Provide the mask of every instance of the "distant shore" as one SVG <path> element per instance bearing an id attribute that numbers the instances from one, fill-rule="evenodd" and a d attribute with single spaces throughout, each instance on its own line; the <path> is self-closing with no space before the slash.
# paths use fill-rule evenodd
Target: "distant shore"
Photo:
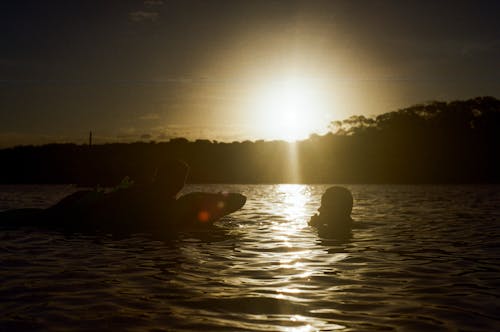
<path id="1" fill-rule="evenodd" d="M 103 144 L 99 145 L 53 144 L 38 146 L 20 146 L 0 150 L 0 184 L 44 183 L 49 184 L 70 183 L 91 186 L 112 186 L 118 184 L 126 175 L 135 181 L 148 181 L 154 172 L 155 166 L 169 159 L 181 159 L 190 165 L 189 183 L 396 183 L 401 184 L 500 183 L 500 100 L 490 97 L 479 97 L 464 101 L 440 102 L 418 105 L 370 118 L 355 116 L 343 121 L 332 123 L 332 132 L 325 135 L 312 135 L 307 139 L 293 144 L 282 141 L 250 141 L 227 143 L 205 140 L 188 141 L 184 138 L 171 139 L 167 142 L 148 142 Z"/>

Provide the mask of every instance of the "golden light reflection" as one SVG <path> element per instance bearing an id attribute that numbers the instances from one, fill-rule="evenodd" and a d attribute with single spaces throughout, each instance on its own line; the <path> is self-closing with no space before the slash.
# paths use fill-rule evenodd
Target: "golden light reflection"
<path id="1" fill-rule="evenodd" d="M 308 230 L 307 222 L 312 212 L 311 205 L 317 205 L 310 201 L 314 196 L 309 186 L 296 184 L 283 184 L 275 186 L 270 206 L 272 206 L 271 215 L 275 216 L 266 225 L 266 232 L 272 240 L 266 241 L 267 249 L 259 253 L 259 260 L 269 262 L 262 267 L 272 276 L 273 294 L 266 293 L 266 297 L 271 297 L 280 301 L 277 303 L 307 303 L 319 293 L 324 292 L 330 293 L 341 292 L 345 285 L 333 284 L 329 288 L 315 284 L 315 276 L 320 276 L 337 270 L 337 263 L 345 259 L 349 255 L 345 253 L 327 253 L 327 249 L 314 246 L 314 234 Z M 301 315 L 288 311 L 285 305 L 280 319 L 285 323 L 276 330 L 287 332 L 327 330 L 331 331 L 344 329 L 347 327 L 313 316 Z M 259 282 L 259 287 L 263 287 Z"/>
<path id="2" fill-rule="evenodd" d="M 294 236 L 302 229 L 307 226 L 306 218 L 307 214 L 306 204 L 310 201 L 310 193 L 308 187 L 304 185 L 290 184 L 281 184 L 276 189 L 278 199 L 279 197 L 280 204 L 276 204 L 276 213 L 279 215 L 284 217 L 287 222 L 277 222 L 272 225 L 271 233 L 274 240 L 279 242 L 287 247 L 291 247 L 290 238 Z"/>
<path id="3" fill-rule="evenodd" d="M 288 184 L 283 184 L 276 187 L 276 195 L 279 202 L 275 204 L 276 214 L 282 216 L 286 220 L 273 222 L 271 226 L 270 233 L 274 242 L 285 247 L 292 248 L 297 240 L 302 241 L 301 231 L 307 226 L 307 205 L 310 199 L 311 194 L 308 187 L 304 185 Z M 301 260 L 309 255 L 309 250 L 302 250 L 282 254 L 279 260 L 280 265 L 282 268 L 299 270 L 303 270 L 303 263 Z"/>
<path id="4" fill-rule="evenodd" d="M 297 327 L 282 327 L 284 328 L 280 330 L 286 332 L 303 332 L 318 331 L 318 328 L 308 324 Z M 329 326 L 325 326 L 326 330 L 330 331 L 335 330 L 342 330 L 346 328 L 346 326 L 331 323 L 327 325 Z M 298 315 L 294 315 L 290 320 L 294 322 L 301 322 L 306 320 L 308 318 Z M 305 318 L 302 321 L 301 318 Z"/>
<path id="5" fill-rule="evenodd" d="M 287 220 L 291 221 L 295 221 L 299 218 L 305 215 L 307 211 L 306 204 L 311 200 L 311 194 L 308 187 L 304 185 L 294 184 L 282 184 L 277 187 L 277 193 L 282 199 L 283 204 L 281 214 L 285 216 Z M 304 222 L 300 224 L 304 226 Z"/>

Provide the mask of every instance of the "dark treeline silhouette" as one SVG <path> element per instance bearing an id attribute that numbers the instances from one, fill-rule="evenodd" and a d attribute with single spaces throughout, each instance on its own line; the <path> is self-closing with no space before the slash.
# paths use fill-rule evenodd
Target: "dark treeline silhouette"
<path id="1" fill-rule="evenodd" d="M 312 135 L 309 139 L 295 143 L 276 141 L 250 141 L 227 143 L 199 140 L 192 142 L 180 137 L 164 142 L 95 145 L 53 144 L 41 146 L 22 146 L 0 150 L 0 183 L 74 183 L 90 185 L 117 185 L 126 175 L 136 181 L 144 181 L 152 176 L 155 166 L 167 159 L 178 158 L 187 162 L 191 168 L 188 182 L 194 183 L 284 183 L 291 182 L 314 183 L 498 183 L 500 176 L 499 148 L 500 142 L 500 101 L 492 97 L 479 97 L 465 101 L 435 102 L 418 105 L 370 118 L 354 116 L 346 120 L 332 123 L 332 131 L 324 136 Z"/>

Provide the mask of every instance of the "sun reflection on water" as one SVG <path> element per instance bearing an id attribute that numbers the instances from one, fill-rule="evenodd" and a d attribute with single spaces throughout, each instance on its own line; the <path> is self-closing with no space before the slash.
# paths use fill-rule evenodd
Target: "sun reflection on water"
<path id="1" fill-rule="evenodd" d="M 279 272 L 273 277 L 280 280 L 283 285 L 275 289 L 275 295 L 270 295 L 281 301 L 287 301 L 291 303 L 305 303 L 310 301 L 309 297 L 311 292 L 320 292 L 329 291 L 325 289 L 318 289 L 309 285 L 311 278 L 324 275 L 325 271 L 323 264 L 316 261 L 318 253 L 313 244 L 315 237 L 308 229 L 307 221 L 313 212 L 312 206 L 317 205 L 312 201 L 314 197 L 310 186 L 295 184 L 282 184 L 274 187 L 274 197 L 272 209 L 272 214 L 280 217 L 270 221 L 268 235 L 275 250 L 271 252 L 266 252 L 266 258 L 271 261 L 277 263 L 276 267 Z M 345 326 L 305 315 L 291 314 L 286 318 L 291 326 L 281 326 L 279 330 L 290 332 L 326 330 L 343 330 Z M 329 269 L 335 269 L 335 265 L 347 257 L 345 253 L 330 254 L 323 258 Z"/>
<path id="2" fill-rule="evenodd" d="M 276 191 L 276 195 L 280 203 L 275 205 L 275 213 L 283 218 L 285 222 L 280 221 L 274 222 L 271 227 L 271 233 L 274 240 L 279 242 L 288 247 L 291 247 L 290 238 L 298 233 L 302 229 L 307 226 L 306 218 L 307 212 L 306 206 L 310 199 L 311 194 L 307 186 L 295 184 L 282 184 L 277 186 Z"/>
<path id="3" fill-rule="evenodd" d="M 281 211 L 277 211 L 289 221 L 301 221 L 300 225 L 305 226 L 304 220 L 297 220 L 302 218 L 307 211 L 306 206 L 311 198 L 311 193 L 308 186 L 296 184 L 282 184 L 277 186 L 276 191 L 277 195 L 280 196 L 282 203 L 281 205 L 276 207 Z"/>
<path id="4" fill-rule="evenodd" d="M 272 185 L 265 201 L 260 201 L 258 205 L 250 200 L 246 208 L 250 211 L 259 211 L 260 215 L 257 222 L 250 222 L 242 229 L 251 228 L 252 232 L 246 232 L 244 239 L 238 243 L 246 244 L 239 251 L 245 258 L 244 262 L 231 262 L 231 272 L 238 271 L 237 277 L 226 279 L 226 285 L 237 287 L 239 291 L 233 296 L 237 299 L 231 302 L 231 308 L 238 306 L 253 313 L 268 313 L 263 320 L 269 326 L 269 330 L 289 332 L 296 331 L 341 330 L 347 328 L 331 318 L 319 317 L 306 308 L 322 297 L 331 298 L 336 293 L 341 293 L 344 286 L 335 282 L 338 275 L 338 264 L 347 258 L 348 253 L 329 251 L 330 247 L 319 245 L 317 234 L 308 225 L 308 220 L 316 209 L 320 198 L 316 189 L 310 186 L 295 184 Z M 320 287 L 317 280 L 334 279 L 334 281 Z M 227 298 L 227 294 L 221 293 L 221 297 Z M 240 321 L 237 326 L 244 327 Z"/>

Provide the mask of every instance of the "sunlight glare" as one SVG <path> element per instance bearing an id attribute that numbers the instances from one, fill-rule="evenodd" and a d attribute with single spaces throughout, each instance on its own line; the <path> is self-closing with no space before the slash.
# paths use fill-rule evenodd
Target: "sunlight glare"
<path id="1" fill-rule="evenodd" d="M 276 191 L 279 196 L 282 203 L 275 208 L 279 209 L 278 213 L 286 218 L 287 222 L 282 222 L 274 224 L 272 227 L 273 240 L 281 242 L 285 246 L 291 247 L 290 238 L 300 232 L 300 230 L 307 226 L 307 209 L 306 205 L 310 199 L 310 193 L 306 186 L 294 184 L 282 184 L 277 186 Z"/>
<path id="2" fill-rule="evenodd" d="M 255 98 L 257 102 L 255 111 L 257 115 L 256 122 L 260 135 L 267 138 L 294 141 L 304 139 L 314 132 L 323 132 L 328 124 L 325 101 L 321 94 L 320 88 L 310 80 L 301 80 L 296 78 L 292 78 L 281 82 L 275 82 L 266 86 L 263 90 L 258 92 Z"/>
<path id="3" fill-rule="evenodd" d="M 307 189 L 307 186 L 295 184 L 282 184 L 278 186 L 277 190 L 283 197 L 283 203 L 285 204 L 283 212 L 287 219 L 291 221 L 295 221 L 301 217 L 306 216 L 307 212 L 306 205 L 310 199 L 310 193 Z"/>

